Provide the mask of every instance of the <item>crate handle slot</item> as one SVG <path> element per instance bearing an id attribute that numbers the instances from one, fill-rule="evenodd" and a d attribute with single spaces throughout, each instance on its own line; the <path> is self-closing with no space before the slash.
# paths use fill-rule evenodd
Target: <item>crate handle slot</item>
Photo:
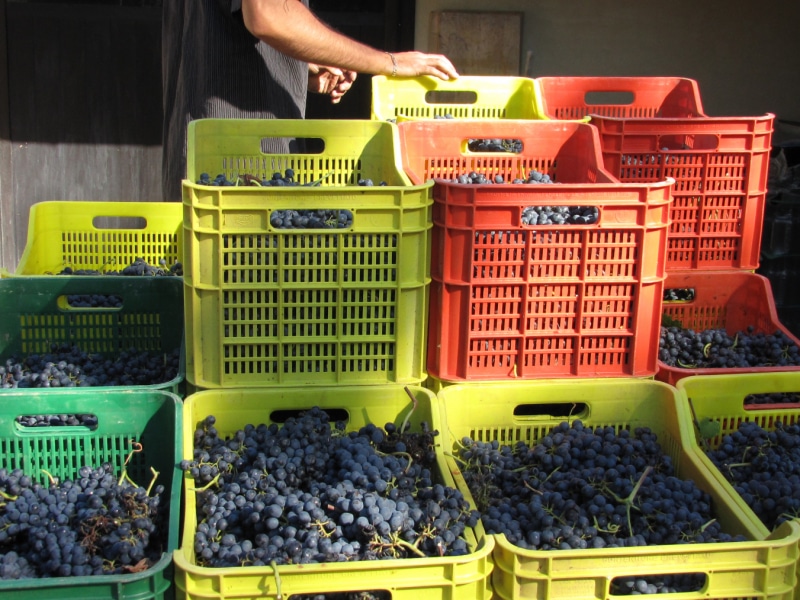
<path id="1" fill-rule="evenodd" d="M 260 143 L 261 153 L 269 155 L 286 155 L 287 146 L 290 154 L 320 154 L 324 153 L 325 147 L 325 142 L 322 138 L 316 137 L 302 137 L 287 135 L 289 136 L 270 136 L 261 138 Z M 288 160 L 287 157 L 279 160 Z"/>
<path id="2" fill-rule="evenodd" d="M 477 101 L 477 94 L 475 91 L 465 90 L 460 91 L 456 90 L 432 90 L 425 93 L 425 102 L 429 104 L 464 104 L 462 105 L 475 104 Z"/>
<path id="3" fill-rule="evenodd" d="M 102 312 L 104 313 L 121 311 L 125 304 L 123 296 L 119 294 L 75 293 L 59 295 L 56 301 L 57 306 L 59 310 L 67 312 L 79 312 L 83 313 L 92 312 Z M 101 274 L 96 277 L 103 277 Z"/>
<path id="4" fill-rule="evenodd" d="M 119 229 L 132 230 L 143 230 L 147 228 L 147 218 L 140 216 L 109 216 L 100 215 L 93 217 L 92 224 L 96 229 L 102 229 L 115 230 Z"/>
<path id="5" fill-rule="evenodd" d="M 513 410 L 514 417 L 539 418 L 543 417 L 549 420 L 556 418 L 561 419 L 568 418 L 576 418 L 581 415 L 585 415 L 588 410 L 588 405 L 583 402 L 571 402 L 555 403 L 541 402 L 543 403 L 520 404 L 516 405 Z"/>
<path id="6" fill-rule="evenodd" d="M 633 592 L 637 595 L 662 594 L 685 592 L 699 592 L 707 587 L 708 574 L 702 572 L 672 573 L 654 573 L 616 576 L 611 580 L 609 594 L 611 596 L 621 595 L 628 597 Z"/>
<path id="7" fill-rule="evenodd" d="M 629 105 L 633 104 L 635 100 L 635 96 L 633 91 L 625 90 L 588 90 L 584 96 L 584 101 L 587 106 L 600 105 Z"/>
<path id="8" fill-rule="evenodd" d="M 269 422 L 281 424 L 292 418 L 297 418 L 302 413 L 310 409 L 311 407 L 297 408 L 275 409 L 269 413 Z M 346 423 L 350 421 L 349 410 L 342 408 L 332 408 L 326 407 L 325 412 L 329 418 L 329 422 L 333 423 L 341 421 Z"/>
<path id="9" fill-rule="evenodd" d="M 18 431 L 37 436 L 53 436 L 60 432 L 67 432 L 71 434 L 83 432 L 93 432 L 98 429 L 100 419 L 95 413 L 51 413 L 45 412 L 36 414 L 23 414 L 15 417 L 14 422 Z M 79 422 L 72 424 L 64 424 L 62 417 L 73 417 Z"/>

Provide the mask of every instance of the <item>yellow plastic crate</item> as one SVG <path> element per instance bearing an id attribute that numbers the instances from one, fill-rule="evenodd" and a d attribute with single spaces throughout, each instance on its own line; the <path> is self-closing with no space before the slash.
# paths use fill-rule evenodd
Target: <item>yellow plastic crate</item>
<path id="1" fill-rule="evenodd" d="M 689 479 L 711 496 L 716 516 L 727 533 L 744 535 L 748 541 L 574 550 L 533 551 L 510 544 L 504 535 L 496 535 L 492 584 L 496 598 L 552 600 L 580 598 L 607 600 L 613 579 L 635 576 L 699 573 L 705 575 L 705 586 L 695 592 L 680 592 L 680 599 L 792 599 L 795 590 L 800 524 L 789 521 L 769 535 L 736 503 L 697 457 L 683 448 L 676 389 L 662 382 L 640 379 L 576 379 L 527 382 L 459 384 L 442 388 L 438 393 L 442 415 L 444 453 L 456 451 L 456 443 L 465 435 L 477 440 L 513 444 L 520 440 L 532 444 L 562 421 L 580 419 L 588 426 L 608 425 L 618 428 L 649 427 L 657 436 L 663 451 L 672 457 L 678 478 Z M 472 498 L 453 458 L 446 458 L 462 490 Z"/>
<path id="2" fill-rule="evenodd" d="M 379 75 L 372 78 L 372 92 L 371 119 L 380 121 L 397 120 L 418 120 L 451 117 L 458 119 L 547 119 L 542 109 L 538 88 L 532 78 L 499 76 L 462 76 L 454 80 L 445 81 L 431 76 L 422 76 L 410 78 L 396 78 Z"/>
<path id="3" fill-rule="evenodd" d="M 187 381 L 202 389 L 280 385 L 415 384 L 423 381 L 428 289 L 430 280 L 430 241 L 433 180 L 413 186 L 403 171 L 397 152 L 397 125 L 372 121 L 235 120 L 211 119 L 194 121 L 189 126 L 188 177 L 183 183 L 185 312 L 187 321 Z M 275 210 L 350 210 L 353 222 L 346 228 L 314 229 L 286 229 L 273 226 L 271 216 Z M 300 183 L 322 180 L 319 186 L 211 186 L 194 183 L 202 173 L 267 177 L 291 167 Z M 262 139 L 289 136 L 320 139 L 325 147 L 320 154 L 266 154 L 261 151 Z M 360 178 L 374 179 L 374 187 L 356 185 Z"/>
<path id="4" fill-rule="evenodd" d="M 715 375 L 696 375 L 681 379 L 676 384 L 682 416 L 683 438 L 688 451 L 697 454 L 700 460 L 716 478 L 720 486 L 731 494 L 736 505 L 757 524 L 761 535 L 769 533 L 767 527 L 755 514 L 720 471 L 708 458 L 704 448 L 717 449 L 723 437 L 738 430 L 740 423 L 753 422 L 767 431 L 774 430 L 776 421 L 782 421 L 785 425 L 800 422 L 800 404 L 744 404 L 744 399 L 751 394 L 780 393 L 800 393 L 800 372 L 790 372 L 774 372 Z M 695 418 L 699 423 L 707 420 L 719 424 L 719 433 L 703 441 L 694 422 Z"/>
<path id="5" fill-rule="evenodd" d="M 56 274 L 68 266 L 74 269 L 119 270 L 133 263 L 138 256 L 157 266 L 162 258 L 169 265 L 182 261 L 182 207 L 180 203 L 161 202 L 47 201 L 34 204 L 30 210 L 26 245 L 14 274 L 4 273 L 4 276 L 43 275 Z"/>
<path id="6" fill-rule="evenodd" d="M 491 555 L 495 540 L 482 534 L 482 530 L 466 528 L 465 533 L 471 553 L 465 556 L 328 563 L 263 567 L 210 568 L 197 566 L 194 551 L 194 535 L 197 527 L 195 494 L 191 475 L 184 477 L 185 507 L 182 543 L 174 554 L 176 598 L 235 600 L 263 598 L 289 598 L 298 594 L 327 594 L 378 590 L 388 592 L 393 600 L 487 600 L 492 597 L 490 586 Z M 402 387 L 385 385 L 319 388 L 273 388 L 261 390 L 204 390 L 191 395 L 185 399 L 183 418 L 183 457 L 192 459 L 194 429 L 207 415 L 212 414 L 217 418 L 215 425 L 221 436 L 229 435 L 245 425 L 279 422 L 279 411 L 301 411 L 317 406 L 327 411 L 346 411 L 346 431 L 356 430 L 370 422 L 382 426 L 388 422 L 401 425 L 412 406 L 411 399 Z M 434 429 L 439 429 L 435 395 L 423 388 L 408 387 L 419 404 L 409 421 L 417 432 L 423 420 Z M 453 487 L 455 483 L 437 447 L 438 469 L 442 484 Z"/>

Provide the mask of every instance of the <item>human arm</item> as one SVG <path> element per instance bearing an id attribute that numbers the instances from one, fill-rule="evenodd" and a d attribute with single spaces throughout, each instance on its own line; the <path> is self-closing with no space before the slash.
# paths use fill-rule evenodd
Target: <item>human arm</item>
<path id="1" fill-rule="evenodd" d="M 245 26 L 251 34 L 283 53 L 314 65 L 329 65 L 343 70 L 371 74 L 392 75 L 394 67 L 391 55 L 350 38 L 328 27 L 300 2 L 293 0 L 242 0 L 242 14 Z M 458 77 L 458 73 L 450 61 L 442 55 L 412 51 L 393 54 L 397 63 L 396 76 L 431 75 L 445 80 Z"/>

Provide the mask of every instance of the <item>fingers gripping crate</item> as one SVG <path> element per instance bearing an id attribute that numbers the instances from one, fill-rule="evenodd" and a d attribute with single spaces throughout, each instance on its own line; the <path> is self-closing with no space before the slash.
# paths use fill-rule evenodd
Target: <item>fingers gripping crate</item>
<path id="1" fill-rule="evenodd" d="M 191 599 L 222 599 L 290 598 L 297 595 L 349 594 L 355 597 L 362 593 L 367 597 L 389 597 L 395 600 L 489 600 L 492 596 L 490 585 L 492 566 L 490 558 L 495 541 L 483 534 L 482 528 L 466 528 L 464 533 L 470 551 L 467 555 L 280 565 L 274 567 L 246 566 L 230 568 L 200 566 L 195 555 L 194 535 L 197 528 L 197 502 L 192 480 L 187 473 L 184 483 L 186 492 L 182 544 L 174 554 L 177 597 Z M 426 422 L 434 430 L 441 431 L 435 394 L 414 385 L 405 389 L 395 385 L 378 386 L 345 386 L 306 388 L 215 390 L 200 391 L 188 397 L 184 407 L 184 457 L 192 459 L 194 431 L 207 415 L 214 415 L 219 436 L 231 435 L 248 424 L 281 425 L 291 416 L 314 407 L 324 409 L 331 419 L 344 421 L 347 433 L 370 423 L 383 427 L 387 423 L 394 423 L 399 428 L 410 413 L 411 432 L 420 431 L 421 423 Z M 455 482 L 438 447 L 440 436 L 435 436 L 437 459 L 436 480 L 446 486 L 455 487 Z"/>
<path id="2" fill-rule="evenodd" d="M 172 356 L 179 355 L 177 372 L 169 381 L 125 387 L 137 391 L 162 390 L 180 394 L 185 378 L 184 349 L 183 286 L 179 277 L 60 277 L 13 277 L 0 280 L 0 356 L 3 362 L 11 358 L 19 359 L 51 352 L 53 346 L 75 346 L 85 353 L 116 361 L 122 351 L 133 350 L 164 355 L 165 365 Z M 74 301 L 95 297 L 114 300 L 115 307 L 73 305 Z M 91 387 L 94 391 L 119 389 L 119 386 L 99 386 Z M 4 389 L 0 396 L 10 392 Z"/>
<path id="3" fill-rule="evenodd" d="M 65 268 L 102 271 L 119 270 L 133 263 L 136 258 L 142 258 L 152 265 L 158 265 L 162 259 L 168 266 L 182 261 L 182 206 L 178 203 L 154 202 L 48 201 L 35 204 L 30 208 L 27 242 L 18 266 L 12 275 L 40 275 L 57 274 Z"/>
<path id="4" fill-rule="evenodd" d="M 682 448 L 682 430 L 675 389 L 663 383 L 645 379 L 620 378 L 520 382 L 491 382 L 449 385 L 437 392 L 442 416 L 444 454 L 458 485 L 473 499 L 455 458 L 462 437 L 509 446 L 521 442 L 532 446 L 561 422 L 580 419 L 586 427 L 611 426 L 616 430 L 648 427 L 655 433 L 664 453 L 671 457 L 678 478 L 691 480 L 712 498 L 712 509 L 725 532 L 746 537 L 746 541 L 554 550 L 530 550 L 511 544 L 504 535 L 494 535 L 492 586 L 496 598 L 554 600 L 572 598 L 616 598 L 611 586 L 624 578 L 689 574 L 701 574 L 703 583 L 699 590 L 681 592 L 679 597 L 693 600 L 755 598 L 794 598 L 800 524 L 790 522 L 768 535 L 737 505 L 697 457 Z"/>
<path id="5" fill-rule="evenodd" d="M 394 124 L 368 121 L 203 120 L 189 124 L 189 180 L 184 182 L 184 215 L 187 336 L 187 379 L 199 388 L 262 386 L 272 384 L 418 383 L 424 379 L 424 337 L 427 313 L 431 195 L 432 181 L 413 186 L 403 172 L 395 152 L 396 132 Z M 193 183 L 201 172 L 224 172 L 232 177 L 243 172 L 269 178 L 274 170 L 292 168 L 297 181 L 312 182 L 322 179 L 319 186 L 251 187 L 217 187 Z M 344 210 L 353 217 L 346 228 L 290 229 L 275 224 L 276 210 Z M 322 154 L 266 154 L 261 151 L 261 139 L 289 135 L 321 139 L 325 146 Z M 388 185 L 360 186 L 356 182 L 365 176 Z"/>
<path id="6" fill-rule="evenodd" d="M 446 81 L 432 76 L 401 78 L 378 75 L 372 77 L 372 93 L 371 116 L 373 120 L 386 121 L 421 120 L 443 118 L 492 120 L 501 119 L 544 119 L 534 79 L 522 77 L 476 76 L 465 75 L 453 80 Z"/>
<path id="7" fill-rule="evenodd" d="M 666 270 L 708 269 L 754 269 L 758 266 L 774 118 L 773 113 L 755 117 L 713 117 L 704 115 L 697 82 L 683 78 L 637 77 L 552 77 L 537 79 L 545 112 L 549 116 L 591 115 L 591 123 L 599 129 L 604 164 L 610 173 L 624 182 L 659 181 L 667 177 L 675 179 Z"/>
<path id="8" fill-rule="evenodd" d="M 561 121 L 468 123 L 441 120 L 398 124 L 406 169 L 413 182 L 434 178 L 434 197 L 430 307 L 427 366 L 430 375 L 447 382 L 573 376 L 652 376 L 656 369 L 658 335 L 671 184 L 670 180 L 654 184 L 620 184 L 602 168 L 595 130 L 588 124 Z M 527 219 L 528 210 L 557 206 L 583 207 L 597 216 L 585 223 L 537 224 Z M 452 184 L 454 177 L 472 170 L 508 181 L 527 174 L 531 168 L 550 175 L 554 184 Z M 488 137 L 522 139 L 521 153 L 471 152 L 466 140 Z"/>
<path id="9" fill-rule="evenodd" d="M 178 547 L 181 509 L 181 474 L 178 468 L 182 429 L 182 402 L 178 396 L 163 390 L 92 390 L 14 391 L 4 395 L 0 408 L 0 468 L 10 469 L 20 468 L 37 483 L 48 484 L 48 474 L 62 481 L 79 479 L 82 466 L 99 467 L 106 461 L 113 466 L 115 475 L 121 475 L 123 463 L 130 457 L 125 470 L 137 485 L 147 488 L 154 476 L 152 468 L 158 473 L 154 484 L 164 486 L 160 504 L 166 512 L 161 531 L 163 549 L 159 560 L 144 570 L 120 574 L 53 577 L 0 581 L 0 595 L 6 600 L 32 600 L 46 596 L 65 599 L 90 598 L 96 600 L 168 600 L 174 597 L 172 552 Z M 96 417 L 97 427 L 77 426 L 24 427 L 17 422 L 18 417 L 31 414 L 90 414 Z M 132 441 L 141 443 L 141 451 L 131 455 Z"/>
<path id="10" fill-rule="evenodd" d="M 675 290 L 681 295 L 688 296 L 689 300 L 663 300 L 662 307 L 665 322 L 683 328 L 699 332 L 710 329 L 723 329 L 732 336 L 751 327 L 755 333 L 773 334 L 777 331 L 784 333 L 791 341 L 800 346 L 800 341 L 780 322 L 775 306 L 769 281 L 766 277 L 750 272 L 739 271 L 699 272 L 668 272 L 664 285 L 665 293 Z M 696 375 L 731 375 L 741 373 L 774 373 L 799 370 L 797 366 L 729 367 L 720 368 L 671 366 L 659 358 L 656 379 L 674 385 L 686 377 Z"/>

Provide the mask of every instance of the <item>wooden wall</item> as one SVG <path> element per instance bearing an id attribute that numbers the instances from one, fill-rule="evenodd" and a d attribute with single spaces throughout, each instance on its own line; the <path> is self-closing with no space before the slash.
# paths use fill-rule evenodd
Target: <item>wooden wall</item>
<path id="1" fill-rule="evenodd" d="M 15 269 L 27 238 L 27 216 L 31 204 L 47 200 L 147 201 L 161 199 L 161 81 L 160 60 L 161 8 L 149 6 L 128 7 L 78 4 L 24 3 L 6 2 L 5 7 L 5 43 L 0 46 L 7 54 L 6 92 L 7 109 L 0 112 L 9 122 L 3 136 L 0 166 L 0 207 L 2 219 L 0 266 Z"/>

